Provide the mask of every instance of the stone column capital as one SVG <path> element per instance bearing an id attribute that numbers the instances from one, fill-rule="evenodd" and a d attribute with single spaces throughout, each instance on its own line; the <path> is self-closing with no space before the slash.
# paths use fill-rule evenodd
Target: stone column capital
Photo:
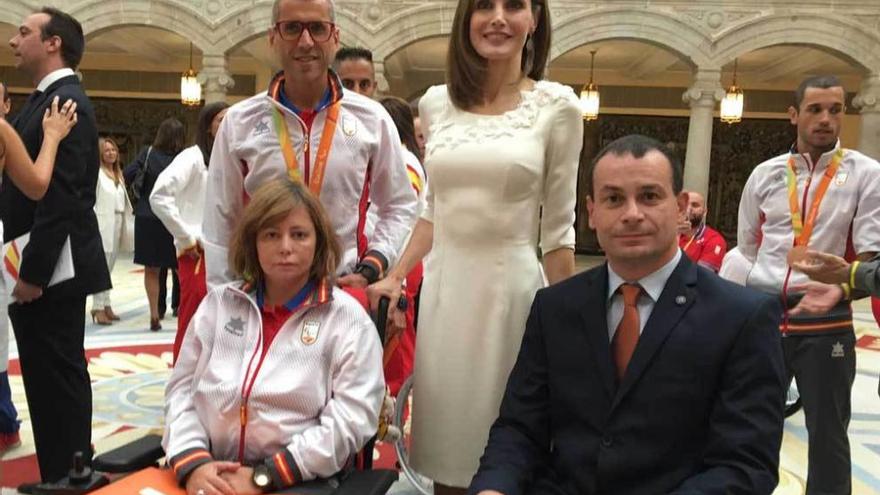
<path id="1" fill-rule="evenodd" d="M 373 62 L 378 91 L 382 93 L 389 93 L 390 87 L 386 76 L 385 69 L 385 65 L 384 60 L 381 60 L 374 58 Z"/>
<path id="2" fill-rule="evenodd" d="M 682 94 L 682 101 L 692 107 L 712 107 L 723 99 L 725 93 L 721 83 L 721 73 L 720 69 L 708 69 L 700 68 L 694 74 L 693 81 L 691 87 Z"/>
<path id="3" fill-rule="evenodd" d="M 198 81 L 204 86 L 204 98 L 207 103 L 215 101 L 225 100 L 226 93 L 234 86 L 234 80 L 227 66 L 228 62 L 226 56 L 222 54 L 218 54 L 204 53 L 202 60 L 202 69 L 198 76 Z"/>
<path id="4" fill-rule="evenodd" d="M 862 83 L 860 91 L 854 98 L 852 103 L 855 108 L 859 109 L 861 114 L 868 113 L 880 113 L 880 74 L 874 73 L 866 76 Z"/>

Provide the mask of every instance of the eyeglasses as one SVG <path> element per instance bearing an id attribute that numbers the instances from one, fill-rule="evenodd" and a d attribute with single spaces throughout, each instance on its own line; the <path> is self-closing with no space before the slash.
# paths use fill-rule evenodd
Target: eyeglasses
<path id="1" fill-rule="evenodd" d="M 323 21 L 309 21 L 305 22 L 292 20 L 293 21 L 281 21 L 276 23 L 275 28 L 283 40 L 288 41 L 297 41 L 306 30 L 315 42 L 324 42 L 330 39 L 335 27 L 335 23 Z"/>

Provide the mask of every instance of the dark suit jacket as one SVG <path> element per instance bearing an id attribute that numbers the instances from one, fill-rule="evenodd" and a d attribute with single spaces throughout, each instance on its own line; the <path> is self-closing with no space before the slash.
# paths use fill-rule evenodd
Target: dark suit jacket
<path id="1" fill-rule="evenodd" d="M 98 137 L 94 111 L 76 76 L 69 76 L 56 81 L 41 94 L 27 103 L 18 113 L 11 123 L 21 137 L 32 159 L 36 159 L 43 141 L 42 117 L 55 95 L 60 97 L 59 105 L 71 98 L 77 102 L 78 122 L 59 146 L 53 173 L 48 189 L 42 201 L 31 201 L 4 175 L 0 195 L 0 216 L 4 224 L 4 243 L 30 231 L 31 239 L 22 254 L 20 277 L 24 281 L 43 287 L 46 293 L 80 295 L 98 292 L 111 288 L 110 278 L 104 255 L 96 217 L 93 210 L 99 166 L 97 144 Z M 67 236 L 70 236 L 75 273 L 75 278 L 46 289 Z"/>
<path id="2" fill-rule="evenodd" d="M 682 256 L 645 326 L 621 384 L 617 386 L 607 330 L 606 301 L 608 280 L 606 264 L 538 292 L 531 310 L 518 359 L 510 376 L 499 417 L 491 429 L 489 441 L 470 490 L 494 489 L 508 495 L 543 493 L 580 495 L 601 494 L 770 494 L 776 485 L 783 424 L 783 405 L 786 384 L 778 323 L 781 307 L 775 299 L 726 281 Z"/>

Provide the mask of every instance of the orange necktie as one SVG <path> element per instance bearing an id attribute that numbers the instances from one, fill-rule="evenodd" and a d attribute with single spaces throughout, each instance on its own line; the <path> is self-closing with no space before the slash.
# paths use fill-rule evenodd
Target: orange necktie
<path id="1" fill-rule="evenodd" d="M 640 334 L 640 320 L 637 305 L 638 299 L 642 290 L 639 285 L 629 284 L 623 284 L 618 289 L 624 298 L 624 310 L 623 315 L 612 340 L 612 350 L 617 371 L 618 382 L 622 381 L 627 367 L 638 341 Z"/>

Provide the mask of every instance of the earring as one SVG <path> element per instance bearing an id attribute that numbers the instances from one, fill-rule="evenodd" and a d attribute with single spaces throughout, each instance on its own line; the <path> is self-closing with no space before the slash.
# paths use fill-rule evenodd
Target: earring
<path id="1" fill-rule="evenodd" d="M 534 61 L 534 44 L 533 39 L 531 33 L 527 37 L 526 42 L 524 48 L 525 57 L 523 63 L 523 73 L 527 75 L 531 72 L 533 67 Z"/>

